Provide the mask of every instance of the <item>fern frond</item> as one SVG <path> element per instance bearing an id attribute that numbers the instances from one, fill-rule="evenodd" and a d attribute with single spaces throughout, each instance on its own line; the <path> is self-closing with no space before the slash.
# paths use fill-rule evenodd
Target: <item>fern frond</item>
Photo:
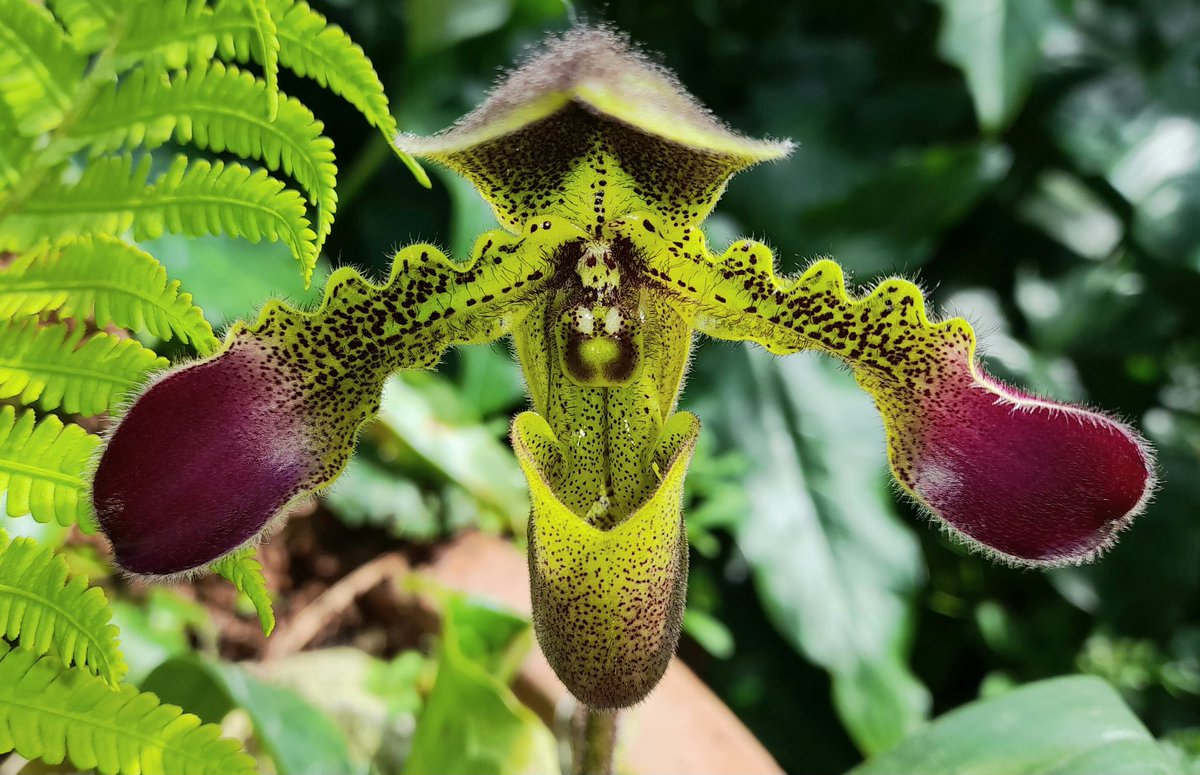
<path id="1" fill-rule="evenodd" d="M 50 130 L 60 122 L 78 86 L 85 64 L 84 57 L 72 49 L 65 33 L 47 10 L 26 0 L 0 0 L 0 99 L 6 103 L 17 119 L 19 129 L 24 134 L 36 134 Z"/>
<path id="2" fill-rule="evenodd" d="M 192 345 L 202 356 L 211 355 L 220 344 L 199 307 L 195 306 L 190 295 L 180 291 L 179 280 L 169 281 L 165 267 L 147 253 L 116 238 L 101 235 L 94 237 L 82 237 L 60 245 L 48 245 L 24 256 L 7 269 L 0 272 L 0 319 L 54 312 L 65 318 L 83 319 L 92 317 L 97 327 L 115 326 L 134 331 L 144 330 L 161 339 L 177 338 Z"/>
<path id="3" fill-rule="evenodd" d="M 269 636 L 274 629 L 275 619 L 271 600 L 262 571 L 262 565 L 255 557 L 256 547 L 250 546 L 234 552 L 212 564 L 211 570 L 232 582 L 239 592 L 245 594 L 254 606 L 264 633 Z"/>
<path id="4" fill-rule="evenodd" d="M 28 195 L 13 212 L 0 222 L 0 250 L 21 252 L 44 241 L 91 233 L 122 233 L 132 226 L 135 214 L 133 203 L 139 203 L 148 198 L 146 182 L 152 160 L 147 155 L 135 166 L 130 156 L 97 159 L 88 164 L 77 181 L 70 184 L 57 179 L 49 179 Z"/>
<path id="5" fill-rule="evenodd" d="M 20 134 L 17 128 L 17 121 L 8 104 L 0 99 L 0 193 L 15 186 L 20 179 L 30 160 L 35 138 Z"/>
<path id="6" fill-rule="evenodd" d="M 264 0 L 222 0 L 214 9 L 201 0 L 166 0 L 136 6 L 126 31 L 113 54 L 118 71 L 130 69 L 142 61 L 162 62 L 167 69 L 178 69 L 189 63 L 194 66 L 210 61 L 218 51 L 222 59 L 244 62 L 256 60 L 270 77 L 274 58 L 263 57 L 258 39 L 262 26 L 256 24 L 253 7 Z M 397 130 L 383 86 L 365 53 L 339 26 L 333 25 L 304 2 L 289 0 L 265 0 L 268 15 L 274 24 L 278 50 L 277 63 L 304 77 L 310 77 L 349 102 L 382 133 L 415 177 L 427 188 L 430 184 L 428 176 L 413 158 L 393 145 Z M 276 90 L 268 88 L 268 101 Z"/>
<path id="7" fill-rule="evenodd" d="M 138 239 L 155 239 L 164 232 L 179 233 L 189 236 L 224 234 L 257 242 L 264 238 L 286 244 L 301 265 L 305 283 L 310 281 L 317 257 L 314 234 L 306 217 L 303 198 L 263 170 L 252 171 L 244 165 L 200 160 L 189 162 L 186 157 L 179 156 L 153 186 L 150 203 L 133 225 Z"/>
<path id="8" fill-rule="evenodd" d="M 256 46 L 255 51 L 255 59 L 262 64 L 265 78 L 269 120 L 274 122 L 278 106 L 278 78 L 280 44 L 277 33 L 277 27 L 270 10 L 267 0 L 244 0 L 244 4 L 253 25 Z"/>
<path id="9" fill-rule="evenodd" d="M 53 13 L 68 31 L 74 48 L 81 53 L 94 53 L 102 47 L 109 31 L 120 19 L 127 4 L 117 0 L 48 0 L 48 5 Z"/>
<path id="10" fill-rule="evenodd" d="M 0 529 L 0 635 L 39 655 L 53 653 L 65 664 L 83 667 L 102 678 L 111 686 L 116 686 L 125 675 L 127 667 L 118 647 L 118 628 L 111 623 L 112 613 L 104 592 L 98 587 L 89 586 L 84 576 L 69 577 L 68 563 L 49 547 L 40 545 L 31 538 L 19 537 L 11 541 L 4 531 Z"/>
<path id="11" fill-rule="evenodd" d="M 38 523 L 54 521 L 63 526 L 77 525 L 85 532 L 94 532 L 92 512 L 83 476 L 92 454 L 99 445 L 99 439 L 75 425 L 65 425 L 54 416 L 47 416 L 38 423 L 32 410 L 25 411 L 18 417 L 13 406 L 0 407 L 0 492 L 7 491 L 6 501 L 8 514 L 15 517 L 30 513 Z"/>
<path id="12" fill-rule="evenodd" d="M 54 180 L 40 186 L 0 224 L 0 249 L 24 250 L 43 240 L 98 233 L 120 233 L 132 228 L 135 239 L 154 239 L 166 232 L 195 236 L 225 234 L 257 242 L 264 238 L 285 243 L 300 263 L 307 283 L 316 261 L 315 236 L 306 217 L 303 197 L 263 170 L 253 171 L 243 165 L 177 157 L 153 185 L 145 185 L 151 164 L 148 155 L 135 165 L 130 155 L 92 160 L 75 184 Z"/>
<path id="13" fill-rule="evenodd" d="M 118 773 L 254 773 L 254 762 L 234 740 L 220 738 L 221 728 L 214 724 L 204 724 L 194 715 L 186 714 L 177 706 L 161 704 L 156 696 L 126 685 L 114 690 L 102 680 L 78 668 L 65 667 L 58 659 L 0 643 L 0 753 L 16 750 L 19 755 L 57 765 L 67 759 L 79 770 L 95 769 L 106 775 Z"/>
<path id="14" fill-rule="evenodd" d="M 218 152 L 228 151 L 243 157 L 259 159 L 271 170 L 283 170 L 302 187 L 315 207 L 316 247 L 318 253 L 331 228 L 336 207 L 336 172 L 332 141 L 322 135 L 324 126 L 298 99 L 276 94 L 279 102 L 276 118 L 268 116 L 268 97 L 275 92 L 250 73 L 217 62 L 178 73 L 172 78 L 138 68 L 119 84 L 106 85 L 64 141 L 66 153 L 89 145 L 93 154 L 138 146 L 153 149 L 172 139 Z"/>
<path id="15" fill-rule="evenodd" d="M 112 409 L 127 394 L 144 381 L 150 371 L 168 366 L 170 362 L 133 340 L 100 333 L 84 339 L 85 329 L 79 325 L 73 329 L 65 324 L 41 326 L 36 319 L 0 323 L 0 400 L 17 397 L 20 403 L 31 404 L 37 400 L 44 410 L 62 409 L 68 413 L 92 416 Z"/>
<path id="16" fill-rule="evenodd" d="M 428 175 L 412 157 L 393 146 L 397 131 L 396 122 L 390 111 L 385 90 L 372 64 L 363 51 L 338 25 L 330 24 L 326 18 L 302 0 L 266 0 L 276 24 L 279 43 L 279 63 L 301 76 L 311 78 L 349 102 L 375 127 L 381 132 L 405 164 L 422 185 L 430 187 Z M 220 51 L 223 57 L 244 61 L 252 51 L 247 31 L 235 31 L 221 39 Z"/>
<path id="17" fill-rule="evenodd" d="M 302 0 L 268 0 L 277 22 L 281 64 L 301 76 L 311 78 L 348 101 L 374 126 L 391 139 L 397 131 L 396 122 L 390 111 L 386 94 L 377 73 L 364 52 L 338 25 L 330 24 L 326 18 Z"/>
<path id="18" fill-rule="evenodd" d="M 129 9 L 125 29 L 112 54 L 113 65 L 118 72 L 131 68 L 142 62 L 152 62 L 166 69 L 178 69 L 189 63 L 200 63 L 210 60 L 216 51 L 219 40 L 235 34 L 246 34 L 252 26 L 243 9 L 235 3 L 223 2 L 215 9 L 202 0 L 162 0 L 154 2 L 141 2 Z"/>

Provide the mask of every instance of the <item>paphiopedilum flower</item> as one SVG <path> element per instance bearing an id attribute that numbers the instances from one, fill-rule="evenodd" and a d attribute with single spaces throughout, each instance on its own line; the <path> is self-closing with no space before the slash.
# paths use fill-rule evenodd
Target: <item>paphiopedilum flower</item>
<path id="1" fill-rule="evenodd" d="M 529 552 L 536 632 L 552 666 L 575 695 L 596 708 L 636 703 L 658 682 L 677 643 L 688 567 L 680 494 L 699 426 L 693 415 L 674 412 L 695 332 L 722 339 L 754 341 L 779 355 L 814 349 L 844 361 L 884 417 L 891 468 L 901 486 L 954 534 L 1014 563 L 1042 565 L 1091 559 L 1143 508 L 1154 485 L 1153 456 L 1134 430 L 1104 414 L 1033 397 L 999 384 L 979 365 L 972 329 L 961 319 L 930 321 L 919 288 L 900 278 L 885 279 L 861 297 L 848 293 L 838 264 L 819 260 L 797 278 L 777 278 L 767 246 L 739 240 L 719 256 L 709 250 L 699 227 L 735 171 L 788 154 L 789 143 L 744 138 L 713 118 L 671 78 L 606 30 L 584 29 L 563 36 L 517 71 L 476 111 L 440 136 L 398 138 L 403 149 L 457 170 L 476 185 L 507 229 L 481 235 L 469 262 L 457 265 L 426 244 L 399 251 L 388 284 L 373 286 L 349 269 L 333 274 L 320 309 L 307 314 L 270 302 L 255 325 L 235 325 L 220 354 L 182 367 L 148 387 L 114 430 L 96 473 L 94 504 L 120 564 L 136 574 L 188 573 L 257 538 L 295 498 L 328 485 L 345 466 L 360 426 L 375 412 L 383 379 L 396 369 L 433 367 L 446 347 L 512 335 L 534 407 L 513 423 L 513 444 L 532 489 Z"/>

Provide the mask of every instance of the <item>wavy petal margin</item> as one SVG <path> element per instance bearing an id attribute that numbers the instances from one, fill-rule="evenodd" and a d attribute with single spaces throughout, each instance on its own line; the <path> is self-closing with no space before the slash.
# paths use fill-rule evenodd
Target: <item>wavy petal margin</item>
<path id="1" fill-rule="evenodd" d="M 933 324 L 927 316 L 924 299 L 917 285 L 899 278 L 884 279 L 862 297 L 848 295 L 842 269 L 830 260 L 819 260 L 794 279 L 774 275 L 774 258 L 768 246 L 749 240 L 736 241 L 719 259 L 708 252 L 702 232 L 694 228 L 674 229 L 653 216 L 629 215 L 611 228 L 640 249 L 652 282 L 699 331 L 721 339 L 756 341 L 778 355 L 814 348 L 846 362 L 880 409 L 887 433 L 890 465 L 900 485 L 966 542 L 1019 564 L 1046 565 L 1086 561 L 1108 546 L 1145 506 L 1157 482 L 1151 449 L 1131 427 L 1096 411 L 1033 397 L 1007 387 L 987 374 L 976 358 L 974 333 L 966 321 L 956 318 Z"/>
<path id="2" fill-rule="evenodd" d="M 320 308 L 307 314 L 273 301 L 265 306 L 256 325 L 235 324 L 219 355 L 173 369 L 146 389 L 112 431 L 95 471 L 93 497 L 99 524 L 112 543 L 117 563 L 131 574 L 166 577 L 203 567 L 261 536 L 294 500 L 331 483 L 347 465 L 360 427 L 376 413 L 384 379 L 398 369 L 432 367 L 451 344 L 492 341 L 506 334 L 528 310 L 528 302 L 549 280 L 554 250 L 580 233 L 573 227 L 546 219 L 517 236 L 496 232 L 480 237 L 472 263 L 457 265 L 428 244 L 405 248 L 395 256 L 391 280 L 384 286 L 371 285 L 352 269 L 340 269 L 331 276 Z M 519 261 L 503 260 L 520 251 Z"/>

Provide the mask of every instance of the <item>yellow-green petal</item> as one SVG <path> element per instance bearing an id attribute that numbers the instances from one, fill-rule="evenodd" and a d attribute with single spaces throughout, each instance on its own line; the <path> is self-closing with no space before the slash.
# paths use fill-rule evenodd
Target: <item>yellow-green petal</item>
<path id="1" fill-rule="evenodd" d="M 559 442 L 543 418 L 528 411 L 518 416 L 513 427 L 513 444 L 532 491 L 532 508 L 529 533 L 529 557 L 534 623 L 540 644 L 550 664 L 569 689 L 582 701 L 595 708 L 619 708 L 639 702 L 658 683 L 675 649 L 681 625 L 687 574 L 687 544 L 682 513 L 683 483 L 699 431 L 699 421 L 689 413 L 677 413 L 667 422 L 648 463 L 660 474 L 659 486 L 633 514 L 611 530 L 600 530 L 570 510 L 554 494 L 547 481 L 546 469 L 558 451 Z"/>

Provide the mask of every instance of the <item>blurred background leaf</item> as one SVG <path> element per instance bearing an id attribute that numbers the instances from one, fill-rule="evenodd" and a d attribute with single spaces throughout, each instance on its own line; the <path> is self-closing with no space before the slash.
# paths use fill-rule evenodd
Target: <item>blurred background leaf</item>
<path id="1" fill-rule="evenodd" d="M 751 463 L 746 479 L 748 510 L 736 529 L 737 544 L 751 568 L 769 619 L 808 659 L 832 672 L 835 705 L 861 749 L 870 753 L 890 747 L 923 721 L 930 705 L 927 691 L 906 666 L 913 599 L 923 574 L 918 544 L 910 529 L 897 520 L 886 484 L 882 428 L 869 399 L 857 387 L 849 374 L 831 361 L 809 357 L 778 359 L 756 350 L 725 351 L 717 403 L 700 407 L 701 415 L 741 449 Z"/>
<path id="2" fill-rule="evenodd" d="M 1166 775 L 1181 772 L 1111 688 L 1096 678 L 1074 677 L 1039 682 L 987 700 L 978 701 L 940 718 L 893 750 L 853 770 L 853 775 L 896 773 L 922 773 L 926 775 L 948 775 L 952 773 L 1026 773 L 1030 775 L 1087 775 L 1091 773 Z"/>
<path id="3" fill-rule="evenodd" d="M 162 700 L 186 707 L 206 722 L 220 723 L 235 707 L 244 710 L 253 724 L 255 739 L 280 773 L 366 773 L 367 761 L 352 760 L 344 736 L 325 715 L 311 706 L 293 691 L 259 681 L 237 665 L 200 660 L 193 657 L 181 657 L 164 662 L 142 682 L 142 689 L 156 693 Z"/>
<path id="4" fill-rule="evenodd" d="M 444 612 L 437 678 L 420 717 L 405 772 L 463 774 L 487 772 L 503 774 L 555 772 L 559 766 L 554 736 L 528 708 L 520 704 L 506 684 L 517 664 L 512 655 L 515 646 L 521 656 L 531 644 L 529 623 L 513 616 L 460 598 L 449 599 Z"/>

